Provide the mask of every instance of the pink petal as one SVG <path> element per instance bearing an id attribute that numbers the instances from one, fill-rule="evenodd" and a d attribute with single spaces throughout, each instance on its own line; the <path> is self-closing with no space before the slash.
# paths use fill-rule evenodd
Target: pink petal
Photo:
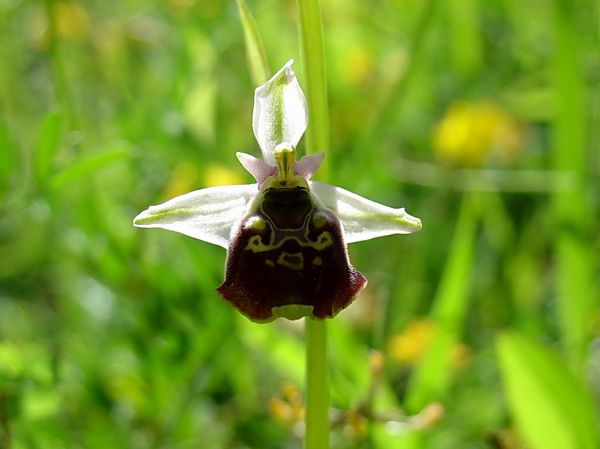
<path id="1" fill-rule="evenodd" d="M 266 178 L 276 173 L 276 167 L 270 165 L 255 157 L 245 153 L 237 152 L 236 155 L 239 161 L 242 165 L 255 179 L 258 185 L 258 189 L 260 189 Z"/>
<path id="2" fill-rule="evenodd" d="M 324 160 L 325 154 L 322 152 L 320 152 L 315 154 L 303 157 L 295 164 L 294 171 L 297 175 L 304 177 L 305 179 L 309 179 L 320 166 Z"/>

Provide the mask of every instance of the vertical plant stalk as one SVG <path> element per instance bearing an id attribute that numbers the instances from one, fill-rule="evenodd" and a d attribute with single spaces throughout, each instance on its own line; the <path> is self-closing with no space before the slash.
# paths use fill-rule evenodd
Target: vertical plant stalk
<path id="1" fill-rule="evenodd" d="M 244 35 L 244 39 L 246 48 L 247 58 L 251 76 L 254 83 L 257 86 L 264 84 L 269 78 L 269 71 L 266 57 L 261 37 L 253 17 L 245 1 L 246 0 L 237 0 L 236 2 Z"/>
<path id="2" fill-rule="evenodd" d="M 300 48 L 308 108 L 308 126 L 306 134 L 306 143 L 307 153 L 322 151 L 327 154 L 329 150 L 329 117 L 326 78 L 324 47 L 323 27 L 320 0 L 297 0 L 298 11 L 300 22 Z M 319 169 L 319 179 L 326 181 L 329 173 L 327 157 Z"/>
<path id="3" fill-rule="evenodd" d="M 590 329 L 589 325 L 594 307 L 593 274 L 596 267 L 589 242 L 591 218 L 586 197 L 588 154 L 587 150 L 586 91 L 581 59 L 580 38 L 581 31 L 578 27 L 577 8 L 565 0 L 556 0 L 555 21 L 554 83 L 557 94 L 557 103 L 553 135 L 553 163 L 555 169 L 571 172 L 577 181 L 574 189 L 566 192 L 556 192 L 553 203 L 557 226 L 555 241 L 557 268 L 558 315 L 564 348 L 573 369 L 581 375 L 585 361 L 587 344 L 590 338 Z"/>
<path id="4" fill-rule="evenodd" d="M 307 153 L 318 151 L 328 152 L 329 147 L 328 114 L 321 12 L 320 2 L 313 0 L 297 0 L 300 19 L 301 50 L 308 106 L 309 124 L 306 136 Z M 329 401 L 327 351 L 327 335 L 326 322 L 305 318 L 306 348 L 306 409 L 305 420 L 306 424 L 305 445 L 306 449 L 327 449 L 329 445 Z M 237 4 L 247 49 L 250 70 L 255 84 L 262 84 L 268 77 L 269 72 L 260 36 L 250 12 L 244 0 L 237 0 Z M 325 163 L 319 169 L 320 180 L 327 176 Z"/>
<path id="5" fill-rule="evenodd" d="M 55 0 L 45 0 L 45 5 L 48 24 L 48 38 L 49 46 L 48 51 L 49 57 L 49 61 L 56 98 L 61 110 L 65 117 L 65 120 L 69 129 L 78 129 L 78 120 L 73 99 L 68 88 L 68 82 L 67 75 L 59 47 L 59 42 L 57 34 L 57 28 L 55 6 Z"/>
<path id="6" fill-rule="evenodd" d="M 297 4 L 300 22 L 300 47 L 308 107 L 308 125 L 306 137 L 307 153 L 318 151 L 329 152 L 329 126 L 322 17 L 320 0 L 297 0 Z M 326 322 L 305 318 L 306 345 L 307 343 L 305 423 L 306 427 L 305 449 L 327 449 L 329 445 L 329 399 L 327 353 L 327 335 Z M 328 166 L 324 164 L 319 171 L 321 181 L 328 176 Z"/>
<path id="7" fill-rule="evenodd" d="M 326 321 L 306 318 L 305 323 L 306 353 L 306 382 L 305 405 L 305 449 L 327 449 L 329 445 L 329 399 L 327 353 L 327 334 Z"/>
<path id="8" fill-rule="evenodd" d="M 404 106 L 406 97 L 427 57 L 427 42 L 437 19 L 437 11 L 441 2 L 437 1 L 428 1 L 423 3 L 415 28 L 411 31 L 409 54 L 410 56 L 407 67 L 393 85 L 381 107 L 373 116 L 368 119 L 358 139 L 357 148 L 377 148 L 377 151 L 370 151 L 366 160 L 367 165 L 365 169 L 367 172 L 383 160 L 387 160 L 386 145 L 381 145 L 381 135 L 386 132 L 397 123 L 398 115 Z"/>
<path id="9" fill-rule="evenodd" d="M 469 303 L 469 284 L 478 219 L 474 194 L 463 196 L 450 251 L 436 295 L 430 316 L 435 328 L 435 338 L 425 351 L 411 378 L 406 396 L 405 404 L 409 413 L 416 413 L 421 410 L 431 401 L 442 396 L 447 390 L 451 382 L 450 356 L 451 349 L 460 339 Z"/>

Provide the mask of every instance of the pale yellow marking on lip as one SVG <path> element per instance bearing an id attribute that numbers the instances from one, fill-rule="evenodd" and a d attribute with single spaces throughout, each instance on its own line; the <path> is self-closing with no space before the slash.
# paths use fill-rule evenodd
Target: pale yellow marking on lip
<path id="1" fill-rule="evenodd" d="M 274 318 L 283 317 L 289 320 L 296 320 L 306 316 L 313 316 L 313 311 L 314 307 L 309 305 L 297 304 L 282 305 L 284 306 L 273 307 L 271 311 L 273 314 Z"/>
<path id="2" fill-rule="evenodd" d="M 265 264 L 271 267 L 274 267 L 275 265 L 275 264 L 272 259 L 267 259 L 266 261 L 265 259 Z"/>
<path id="3" fill-rule="evenodd" d="M 253 216 L 247 221 L 245 225 L 246 229 L 252 230 L 258 232 L 263 232 L 266 228 L 266 220 L 265 220 L 259 216 Z"/>
<path id="4" fill-rule="evenodd" d="M 313 223 L 316 228 L 320 228 L 324 226 L 327 222 L 327 217 L 322 213 L 319 212 L 315 213 L 312 219 Z"/>
<path id="5" fill-rule="evenodd" d="M 302 253 L 294 253 L 282 252 L 277 260 L 277 264 L 285 267 L 295 271 L 301 271 L 304 267 L 304 257 Z"/>
<path id="6" fill-rule="evenodd" d="M 292 240 L 297 242 L 299 246 L 303 248 L 310 247 L 318 251 L 322 251 L 333 244 L 332 234 L 326 231 L 319 235 L 316 241 L 312 241 L 304 242 L 295 236 L 287 236 L 283 238 L 276 244 L 263 244 L 260 235 L 255 235 L 249 238 L 247 245 L 245 250 L 250 250 L 256 253 L 270 251 L 282 247 L 287 241 Z"/>
<path id="7" fill-rule="evenodd" d="M 323 262 L 321 257 L 316 256 L 312 261 L 312 264 L 317 266 L 321 266 Z"/>
<path id="8" fill-rule="evenodd" d="M 330 233 L 326 231 L 319 235 L 316 242 L 311 242 L 310 246 L 317 250 L 318 251 L 320 251 L 332 245 L 333 243 L 333 239 L 331 233 Z"/>

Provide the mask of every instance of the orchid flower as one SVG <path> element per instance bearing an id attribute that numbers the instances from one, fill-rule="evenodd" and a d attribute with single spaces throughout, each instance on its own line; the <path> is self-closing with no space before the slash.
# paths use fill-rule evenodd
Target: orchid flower
<path id="1" fill-rule="evenodd" d="M 150 207 L 134 218 L 134 226 L 145 228 L 161 228 L 177 232 L 227 249 L 225 280 L 217 289 L 218 294 L 252 321 L 267 322 L 279 317 L 295 319 L 305 316 L 322 319 L 332 317 L 349 305 L 366 285 L 367 279 L 352 267 L 348 258 L 346 244 L 393 234 L 411 233 L 422 229 L 420 220 L 406 213 L 403 208 L 395 209 L 377 203 L 338 187 L 310 180 L 325 156 L 321 152 L 296 160 L 295 149 L 307 126 L 307 110 L 305 98 L 292 69 L 291 59 L 267 82 L 256 89 L 253 116 L 253 130 L 263 156 L 262 160 L 243 153 L 236 153 L 240 163 L 257 180 L 254 184 L 204 188 L 176 197 L 162 204 Z"/>

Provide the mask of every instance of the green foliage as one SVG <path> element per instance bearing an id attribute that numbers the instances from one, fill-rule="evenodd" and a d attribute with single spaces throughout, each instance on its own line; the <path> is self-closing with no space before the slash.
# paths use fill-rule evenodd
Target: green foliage
<path id="1" fill-rule="evenodd" d="M 527 337 L 514 333 L 507 333 L 499 336 L 497 347 L 501 372 L 503 376 L 508 402 L 518 424 L 522 430 L 524 438 L 533 449 L 576 449 L 594 448 L 598 446 L 597 430 L 598 420 L 591 398 L 579 379 L 570 372 L 564 361 L 544 347 Z"/>
<path id="2" fill-rule="evenodd" d="M 0 332 L 0 448 L 300 448 L 298 420 L 305 367 L 302 328 L 281 320 L 259 327 L 239 316 L 213 293 L 223 276 L 224 251 L 172 233 L 132 229 L 131 220 L 142 209 L 184 192 L 214 184 L 251 182 L 235 160 L 235 150 L 259 154 L 251 129 L 252 97 L 265 60 L 274 68 L 294 57 L 299 77 L 306 70 L 327 78 L 328 92 L 317 108 L 329 113 L 329 181 L 391 206 L 403 206 L 424 222 L 421 234 L 354 244 L 348 249 L 354 266 L 369 278 L 369 286 L 348 310 L 330 323 L 331 448 L 412 448 L 596 448 L 600 387 L 598 255 L 600 104 L 598 6 L 589 0 L 489 1 L 323 1 L 326 71 L 300 58 L 298 40 L 314 41 L 313 26 L 299 32 L 296 3 L 271 0 L 228 2 L 221 0 L 103 1 L 0 1 Z M 324 149 L 307 140 L 300 144 L 308 153 Z M 444 417 L 435 414 L 434 401 L 444 406 Z M 385 363 L 377 365 L 374 350 L 383 353 Z"/>
<path id="3" fill-rule="evenodd" d="M 43 120 L 38 133 L 35 154 L 35 171 L 38 182 L 43 185 L 47 180 L 52 170 L 52 166 L 53 158 L 57 152 L 60 146 L 61 132 L 61 119 L 59 114 L 55 112 L 50 112 Z"/>
<path id="4" fill-rule="evenodd" d="M 240 16 L 241 25 L 244 32 L 244 37 L 246 48 L 249 70 L 252 76 L 253 81 L 256 86 L 264 84 L 269 78 L 270 74 L 260 34 L 256 26 L 256 23 L 249 10 L 245 0 L 236 0 L 236 2 Z"/>
<path id="5" fill-rule="evenodd" d="M 473 261 L 473 244 L 475 232 L 476 216 L 471 198 L 464 198 L 460 208 L 459 216 L 451 248 L 432 307 L 431 316 L 433 323 L 433 340 L 424 353 L 420 362 L 411 378 L 407 393 L 406 406 L 409 411 L 416 413 L 432 401 L 443 396 L 450 382 L 451 368 L 450 360 L 452 348 L 460 341 L 460 335 L 463 328 L 468 307 L 469 291 L 470 286 L 468 281 Z"/>

